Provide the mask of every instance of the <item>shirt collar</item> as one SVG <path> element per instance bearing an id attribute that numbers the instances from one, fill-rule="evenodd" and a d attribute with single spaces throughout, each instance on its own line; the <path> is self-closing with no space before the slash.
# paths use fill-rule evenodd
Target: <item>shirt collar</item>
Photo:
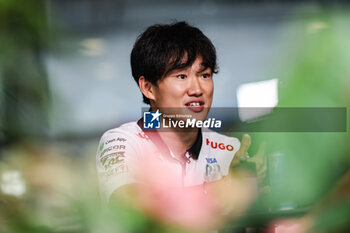
<path id="1" fill-rule="evenodd" d="M 170 151 L 168 147 L 162 139 L 159 134 L 157 130 L 153 129 L 144 129 L 143 126 L 142 121 L 143 123 L 143 118 L 141 118 L 137 123 L 138 125 L 141 129 L 150 139 L 156 146 L 160 151 L 163 154 L 167 156 L 171 157 Z M 198 134 L 196 140 L 190 149 L 187 150 L 187 151 L 192 159 L 196 160 L 198 159 L 202 144 L 202 132 L 200 128 L 199 129 Z"/>

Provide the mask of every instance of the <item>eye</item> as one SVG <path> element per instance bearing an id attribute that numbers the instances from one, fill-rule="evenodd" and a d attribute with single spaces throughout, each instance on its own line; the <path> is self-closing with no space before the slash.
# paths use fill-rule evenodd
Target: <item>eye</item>
<path id="1" fill-rule="evenodd" d="M 205 73 L 201 75 L 201 77 L 206 78 L 211 78 L 211 74 L 209 73 Z"/>
<path id="2" fill-rule="evenodd" d="M 187 76 L 183 74 L 180 74 L 176 76 L 178 79 L 185 79 Z"/>

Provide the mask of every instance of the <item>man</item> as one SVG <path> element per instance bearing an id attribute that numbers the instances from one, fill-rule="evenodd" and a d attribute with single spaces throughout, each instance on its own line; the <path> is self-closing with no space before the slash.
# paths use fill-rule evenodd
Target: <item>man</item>
<path id="1" fill-rule="evenodd" d="M 205 186 L 211 182 L 219 180 L 228 175 L 231 162 L 235 157 L 235 165 L 239 160 L 238 156 L 234 157 L 241 145 L 237 138 L 230 137 L 196 127 L 187 127 L 181 128 L 177 126 L 165 129 L 164 128 L 149 130 L 144 129 L 143 118 L 136 122 L 131 122 L 114 129 L 109 130 L 102 136 L 97 155 L 97 169 L 100 181 L 102 197 L 107 203 L 111 197 L 127 187 L 145 182 L 139 171 L 145 168 L 147 161 L 152 159 L 153 169 L 144 171 L 144 175 L 149 172 L 156 173 L 157 167 L 163 169 L 158 176 L 164 177 L 171 172 L 171 181 L 168 182 L 170 187 L 199 187 L 205 193 Z M 213 81 L 213 74 L 217 73 L 216 53 L 215 48 L 209 39 L 197 28 L 191 26 L 184 22 L 178 22 L 173 24 L 151 26 L 137 38 L 131 54 L 131 60 L 132 74 L 142 93 L 144 102 L 149 105 L 154 117 L 167 118 L 173 121 L 185 120 L 189 117 L 198 121 L 205 121 L 212 103 L 214 86 Z M 246 142 L 244 150 L 239 152 L 240 156 L 244 155 L 249 146 Z"/>

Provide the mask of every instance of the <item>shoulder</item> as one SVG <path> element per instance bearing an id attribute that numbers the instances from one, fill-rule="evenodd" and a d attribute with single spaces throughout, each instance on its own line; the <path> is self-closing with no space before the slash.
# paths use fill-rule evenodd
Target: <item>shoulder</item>
<path id="1" fill-rule="evenodd" d="M 142 132 L 142 131 L 139 127 L 136 122 L 129 122 L 124 124 L 119 127 L 107 130 L 108 131 L 104 132 L 101 138 L 100 143 L 104 143 L 106 144 L 114 142 L 125 142 L 129 139 L 135 139 L 138 134 Z"/>
<path id="2" fill-rule="evenodd" d="M 141 130 L 137 124 L 137 122 L 130 122 L 126 123 L 121 125 L 121 126 L 111 129 L 110 129 L 103 133 L 103 134 L 101 138 L 107 138 L 112 137 L 116 135 L 125 134 L 126 136 L 130 135 L 134 135 L 136 133 L 141 132 Z"/>
<path id="3" fill-rule="evenodd" d="M 129 149 L 137 149 L 131 147 L 136 147 L 138 143 L 138 141 L 142 134 L 142 131 L 136 122 L 130 122 L 124 124 L 119 127 L 108 130 L 104 132 L 100 139 L 98 148 L 98 152 L 99 156 L 101 156 L 103 152 L 107 152 L 108 150 Z"/>

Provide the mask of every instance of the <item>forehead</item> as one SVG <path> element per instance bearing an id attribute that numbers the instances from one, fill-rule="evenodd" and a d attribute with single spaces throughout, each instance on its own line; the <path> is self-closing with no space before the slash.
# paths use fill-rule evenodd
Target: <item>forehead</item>
<path id="1" fill-rule="evenodd" d="M 197 72 L 201 72 L 207 69 L 211 69 L 209 67 L 205 66 L 204 62 L 203 64 L 203 59 L 201 57 L 197 57 L 193 63 L 184 68 L 184 69 L 188 70 L 186 69 L 192 69 L 196 71 Z"/>
<path id="2" fill-rule="evenodd" d="M 200 72 L 210 69 L 210 73 L 211 72 L 211 68 L 205 65 L 201 56 L 197 56 L 194 61 L 189 61 L 187 55 L 185 54 L 181 59 L 181 60 L 177 62 L 173 60 L 174 61 L 169 61 L 168 68 L 168 69 L 165 75 L 166 76 L 172 73 L 186 70 L 190 69 L 194 69 L 196 72 Z"/>

